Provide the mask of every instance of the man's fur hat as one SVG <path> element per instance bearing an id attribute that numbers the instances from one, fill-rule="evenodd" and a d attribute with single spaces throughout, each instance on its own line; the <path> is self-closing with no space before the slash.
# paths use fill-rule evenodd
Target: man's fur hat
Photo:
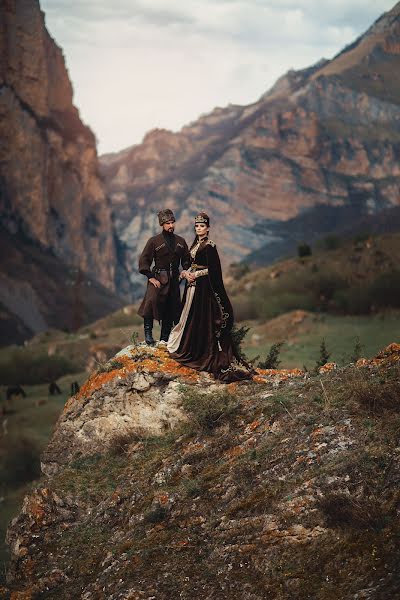
<path id="1" fill-rule="evenodd" d="M 158 214 L 158 217 L 160 226 L 161 226 L 169 221 L 174 221 L 175 223 L 175 218 L 173 212 L 169 209 L 163 209 L 165 210 L 161 210 Z"/>

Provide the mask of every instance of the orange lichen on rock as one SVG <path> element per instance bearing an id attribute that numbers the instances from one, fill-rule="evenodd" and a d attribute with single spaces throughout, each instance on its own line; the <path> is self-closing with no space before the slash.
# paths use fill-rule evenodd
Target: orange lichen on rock
<path id="1" fill-rule="evenodd" d="M 359 359 L 356 363 L 356 367 L 360 368 L 365 367 L 371 367 L 388 368 L 396 365 L 400 365 L 400 344 L 393 342 L 380 351 L 374 358 L 370 359 L 363 358 Z"/>
<path id="2" fill-rule="evenodd" d="M 337 363 L 331 362 L 329 362 L 319 368 L 319 373 L 321 374 L 329 372 L 333 370 L 337 369 Z"/>
<path id="3" fill-rule="evenodd" d="M 170 358 L 166 350 L 158 348 L 150 351 L 146 348 L 143 352 L 141 348 L 139 349 L 133 349 L 129 354 L 117 356 L 114 360 L 122 366 L 111 369 L 105 372 L 95 373 L 83 384 L 79 392 L 66 403 L 66 409 L 72 400 L 86 398 L 106 384 L 118 377 L 123 380 L 131 372 L 142 372 L 153 373 L 158 372 L 181 379 L 186 383 L 195 383 L 199 381 L 200 373 L 187 367 L 182 366 L 176 361 Z M 112 360 L 109 365 L 112 366 Z"/>
<path id="4" fill-rule="evenodd" d="M 264 369 L 258 368 L 254 370 L 257 372 L 253 377 L 253 381 L 260 383 L 264 383 L 267 378 L 278 378 L 281 382 L 293 377 L 304 377 L 304 371 L 298 368 L 292 369 Z"/>
<path id="5" fill-rule="evenodd" d="M 382 350 L 378 353 L 376 358 L 381 359 L 385 358 L 389 356 L 398 355 L 399 355 L 400 358 L 400 343 L 397 343 L 393 342 L 387 346 Z"/>
<path id="6" fill-rule="evenodd" d="M 11 593 L 10 600 L 32 600 L 33 596 L 32 592 L 30 591 L 15 591 Z"/>

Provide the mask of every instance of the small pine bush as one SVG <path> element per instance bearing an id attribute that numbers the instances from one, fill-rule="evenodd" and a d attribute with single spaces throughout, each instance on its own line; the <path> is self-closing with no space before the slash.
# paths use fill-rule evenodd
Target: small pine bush
<path id="1" fill-rule="evenodd" d="M 322 338 L 320 346 L 320 353 L 319 358 L 316 363 L 316 369 L 317 369 L 325 365 L 328 361 L 330 357 L 330 353 L 328 351 L 326 347 L 325 340 L 326 339 Z"/>
<path id="2" fill-rule="evenodd" d="M 266 358 L 265 361 L 260 361 L 257 367 L 264 369 L 278 369 L 280 362 L 279 357 L 281 349 L 284 344 L 285 343 L 282 341 L 272 345 Z"/>
<path id="3" fill-rule="evenodd" d="M 246 356 L 242 348 L 242 344 L 246 336 L 250 329 L 251 328 L 242 325 L 239 329 L 235 324 L 231 331 L 232 342 L 237 358 L 247 362 Z"/>
<path id="4" fill-rule="evenodd" d="M 361 357 L 361 354 L 363 346 L 360 341 L 360 338 L 357 336 L 355 340 L 355 344 L 353 350 L 350 360 L 352 363 L 356 363 Z"/>

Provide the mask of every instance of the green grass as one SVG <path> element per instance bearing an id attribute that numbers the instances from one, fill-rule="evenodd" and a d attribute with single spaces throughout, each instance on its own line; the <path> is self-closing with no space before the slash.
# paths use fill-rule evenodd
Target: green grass
<path id="1" fill-rule="evenodd" d="M 55 424 L 66 401 L 70 395 L 70 383 L 76 379 L 80 385 L 86 380 L 87 374 L 83 372 L 79 374 L 68 375 L 59 379 L 58 384 L 63 393 L 55 396 L 48 396 L 48 388 L 47 384 L 31 386 L 24 386 L 27 397 L 15 399 L 6 404 L 7 411 L 7 435 L 0 428 L 0 497 L 4 500 L 0 501 L 0 582 L 2 575 L 1 567 L 8 558 L 8 549 L 4 540 L 7 527 L 11 519 L 19 512 L 23 498 L 32 485 L 29 481 L 17 481 L 13 474 L 13 457 L 18 451 L 21 440 L 26 440 L 33 452 L 32 460 L 37 460 L 39 455 L 47 444 Z M 6 389 L 2 389 L 3 397 Z"/>
<path id="2" fill-rule="evenodd" d="M 399 308 L 400 280 L 400 273 L 397 267 L 400 257 L 400 233 L 381 236 L 338 240 L 336 248 L 329 250 L 316 246 L 311 256 L 282 260 L 270 266 L 255 269 L 230 282 L 229 291 L 237 319 L 242 320 L 255 318 L 261 320 L 270 319 L 291 310 L 299 309 L 343 315 L 371 314 L 388 307 Z"/>
<path id="3" fill-rule="evenodd" d="M 361 353 L 363 357 L 369 358 L 375 355 L 381 349 L 392 342 L 398 342 L 400 338 L 400 313 L 395 312 L 373 316 L 343 316 L 323 315 L 321 319 L 314 321 L 308 333 L 295 336 L 296 341 L 290 345 L 285 344 L 281 352 L 280 358 L 282 362 L 279 368 L 290 368 L 306 366 L 312 368 L 319 357 L 320 339 L 325 338 L 327 349 L 331 353 L 330 360 L 339 364 L 347 364 L 350 360 L 358 336 L 363 347 Z M 261 360 L 267 355 L 272 343 L 280 340 L 269 339 L 256 346 L 244 345 L 244 351 L 249 358 L 259 355 Z"/>

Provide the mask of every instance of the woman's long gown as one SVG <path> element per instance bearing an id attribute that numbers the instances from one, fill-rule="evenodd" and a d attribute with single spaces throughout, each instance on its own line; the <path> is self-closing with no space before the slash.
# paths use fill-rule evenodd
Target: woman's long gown
<path id="1" fill-rule="evenodd" d="M 223 283 L 220 260 L 215 244 L 211 241 L 206 239 L 193 247 L 191 251 L 192 261 L 192 270 L 197 271 L 199 275 L 193 284 L 187 284 L 183 299 L 184 305 L 179 323 L 172 330 L 168 341 L 167 348 L 173 358 L 183 365 L 201 371 L 206 371 L 213 374 L 215 378 L 226 383 L 251 378 L 251 372 L 247 365 L 240 361 L 232 343 L 231 332 L 233 325 L 233 311 Z"/>

